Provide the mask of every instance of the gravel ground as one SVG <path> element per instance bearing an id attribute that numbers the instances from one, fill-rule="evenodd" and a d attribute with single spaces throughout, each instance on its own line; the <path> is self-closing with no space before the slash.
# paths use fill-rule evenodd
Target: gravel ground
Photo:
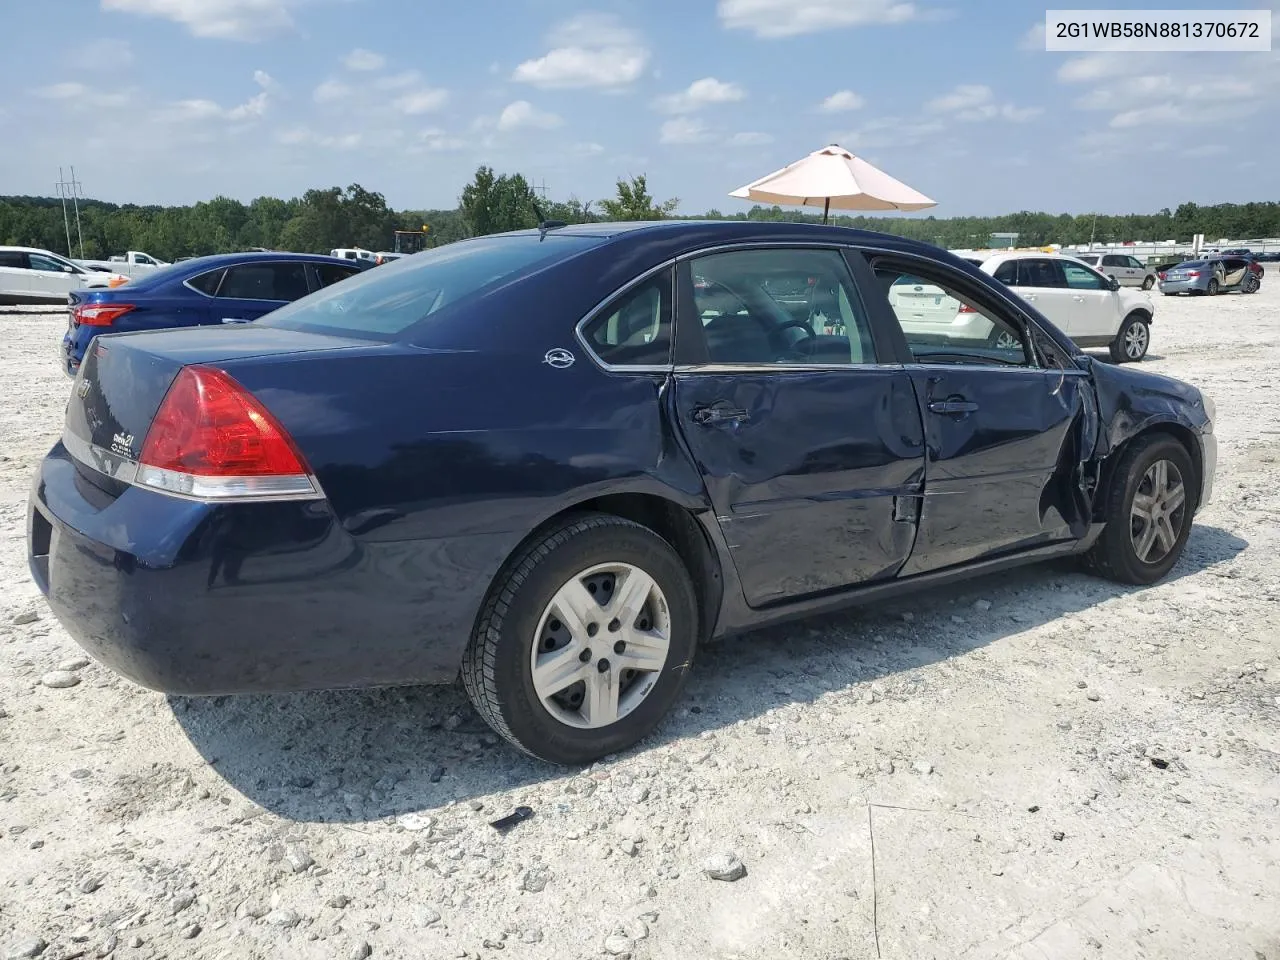
<path id="1" fill-rule="evenodd" d="M 1280 958 L 1280 466 L 1280 407 L 1272 403 L 1280 364 L 1280 281 L 1269 276 L 1260 295 L 1159 301 L 1149 368 L 1191 380 L 1217 399 L 1222 446 L 1215 500 L 1199 517 L 1185 556 L 1168 581 L 1148 589 L 1121 588 L 1062 565 L 1036 567 L 918 598 L 727 641 L 701 650 L 680 710 L 642 747 L 583 771 L 563 771 L 522 758 L 487 732 L 456 688 L 186 700 L 145 691 L 88 662 L 48 612 L 25 569 L 25 495 L 36 463 L 59 431 L 68 385 L 52 361 L 61 315 L 0 315 L 0 941 L 0 957 L 386 958 L 457 957 L 815 958 Z M 535 814 L 503 834 L 488 823 L 524 804 Z"/>

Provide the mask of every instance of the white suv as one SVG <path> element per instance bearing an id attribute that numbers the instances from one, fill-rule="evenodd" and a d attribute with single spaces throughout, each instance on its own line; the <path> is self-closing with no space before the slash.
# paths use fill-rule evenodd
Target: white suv
<path id="1" fill-rule="evenodd" d="M 66 303 L 68 294 L 74 290 L 97 287 L 113 287 L 127 282 L 129 278 L 116 273 L 94 271 L 47 250 L 13 246 L 0 246 L 0 305 Z"/>
<path id="2" fill-rule="evenodd" d="M 1003 283 L 1032 305 L 1081 347 L 1108 347 L 1114 362 L 1139 361 L 1145 356 L 1150 342 L 1150 325 L 1154 316 L 1155 304 L 1147 292 L 1121 288 L 1117 281 L 1103 275 L 1076 258 L 1038 253 L 1012 253 L 992 256 L 979 268 Z"/>
<path id="3" fill-rule="evenodd" d="M 1081 347 L 1108 347 L 1114 362 L 1139 361 L 1145 356 L 1150 342 L 1150 328 L 1156 307 L 1149 294 L 1125 288 L 1075 258 L 1036 252 L 998 254 L 981 261 L 978 268 L 1006 285 L 1040 312 Z M 950 296 L 945 290 L 908 275 L 898 277 L 889 288 L 888 300 L 907 335 L 960 340 L 989 341 L 993 347 L 1003 349 L 1018 345 L 1009 333 L 998 329 L 983 315 Z"/>

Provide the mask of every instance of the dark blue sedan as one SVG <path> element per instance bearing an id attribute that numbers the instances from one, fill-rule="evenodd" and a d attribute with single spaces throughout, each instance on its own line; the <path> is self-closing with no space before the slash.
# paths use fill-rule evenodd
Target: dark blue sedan
<path id="1" fill-rule="evenodd" d="M 1216 459 L 1213 404 L 1192 386 L 1146 372 L 1094 362 L 1014 291 L 945 251 L 902 239 L 826 226 L 777 223 L 664 222 L 557 227 L 463 241 L 413 256 L 317 293 L 244 327 L 104 336 L 91 347 L 76 379 L 62 437 L 41 464 L 29 503 L 29 568 L 59 620 L 88 652 L 137 682 L 169 693 L 206 694 L 462 681 L 481 715 L 515 746 L 552 761 L 577 764 L 628 747 L 653 729 L 677 699 L 700 641 L 1050 558 L 1078 556 L 1100 575 L 1139 585 L 1165 577 L 1183 552 L 1196 511 L 1210 498 Z M 901 322 L 887 293 L 904 275 L 935 288 L 990 324 L 944 325 L 933 335 Z"/>
<path id="2" fill-rule="evenodd" d="M 62 350 L 65 371 L 74 377 L 89 344 L 100 334 L 219 324 L 247 322 L 331 284 L 361 272 L 355 265 L 335 258 L 306 254 L 253 252 L 218 255 L 187 260 L 152 272 L 117 288 L 74 291 L 68 295 L 68 329 L 63 339 Z"/>

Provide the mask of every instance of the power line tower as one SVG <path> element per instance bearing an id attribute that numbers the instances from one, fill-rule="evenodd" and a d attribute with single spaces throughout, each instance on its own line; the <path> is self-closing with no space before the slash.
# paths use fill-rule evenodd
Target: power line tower
<path id="1" fill-rule="evenodd" d="M 56 184 L 57 194 L 61 198 L 68 249 L 68 256 L 73 256 L 67 211 L 67 200 L 71 199 L 74 209 L 80 253 L 80 259 L 84 259 L 83 238 L 77 200 L 84 198 L 81 182 L 76 179 L 73 165 L 70 169 L 71 176 L 69 180 L 64 176 L 63 169 L 59 167 L 59 179 Z"/>
<path id="2" fill-rule="evenodd" d="M 547 194 L 547 187 L 545 183 L 545 179 L 544 178 L 538 186 L 532 186 L 531 189 L 536 193 L 545 201 Z"/>

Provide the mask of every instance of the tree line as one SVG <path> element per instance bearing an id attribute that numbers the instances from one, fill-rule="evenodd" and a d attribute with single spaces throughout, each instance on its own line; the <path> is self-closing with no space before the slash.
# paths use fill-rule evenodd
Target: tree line
<path id="1" fill-rule="evenodd" d="M 308 190 L 299 198 L 260 197 L 247 204 L 222 196 L 189 206 L 144 206 L 84 200 L 79 205 L 84 256 L 95 260 L 133 249 L 164 259 L 257 248 L 318 252 L 351 245 L 373 250 L 393 249 L 395 231 L 426 231 L 427 246 L 440 245 L 468 237 L 537 226 L 542 220 L 576 223 L 609 220 L 659 219 L 674 215 L 680 200 L 655 201 L 644 175 L 618 180 L 615 196 L 596 201 L 540 199 L 522 174 L 499 174 L 483 165 L 462 192 L 456 209 L 393 211 L 382 195 L 358 185 Z M 902 217 L 832 216 L 834 224 L 884 232 L 952 248 L 986 246 L 992 233 L 1018 233 L 1020 245 L 1071 244 L 1142 239 L 1188 241 L 1199 232 L 1212 241 L 1280 236 L 1280 203 L 1271 201 L 1203 206 L 1188 202 L 1153 214 L 1104 215 L 1021 212 L 989 217 Z M 0 196 L 0 244 L 38 247 L 61 252 L 68 248 L 61 201 L 55 197 Z M 758 205 L 744 213 L 725 214 L 713 209 L 692 218 L 819 222 L 820 214 Z M 81 252 L 74 218 L 71 227 L 74 255 Z"/>

